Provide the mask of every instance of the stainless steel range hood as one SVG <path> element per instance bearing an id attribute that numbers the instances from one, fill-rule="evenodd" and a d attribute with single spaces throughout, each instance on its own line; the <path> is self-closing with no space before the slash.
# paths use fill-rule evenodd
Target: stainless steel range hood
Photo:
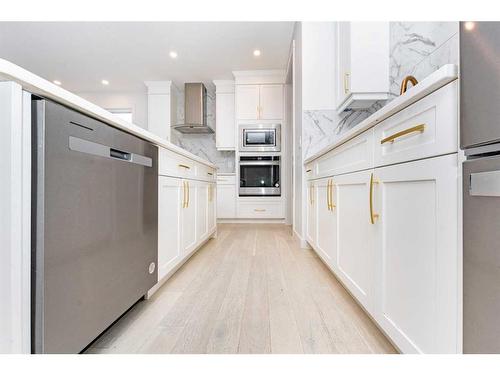
<path id="1" fill-rule="evenodd" d="M 172 128 L 182 133 L 191 134 L 207 134 L 214 133 L 214 130 L 207 125 L 207 92 L 203 83 L 185 83 L 185 120 L 183 124 L 176 125 Z"/>

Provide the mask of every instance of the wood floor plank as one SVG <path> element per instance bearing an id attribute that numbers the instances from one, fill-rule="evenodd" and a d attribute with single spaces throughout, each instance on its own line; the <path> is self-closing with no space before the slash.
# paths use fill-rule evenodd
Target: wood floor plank
<path id="1" fill-rule="evenodd" d="M 296 239 L 292 237 L 290 227 L 279 224 L 226 224 L 218 226 L 218 237 L 209 241 L 158 290 L 151 299 L 137 304 L 87 349 L 87 353 L 375 353 L 396 353 L 394 348 L 373 322 L 312 250 L 301 249 Z"/>
<path id="2" fill-rule="evenodd" d="M 215 322 L 215 325 L 208 343 L 206 352 L 222 354 L 237 353 L 240 336 L 240 329 L 243 316 L 252 260 L 254 241 L 254 231 L 248 230 L 249 236 L 242 242 L 241 246 L 233 248 L 233 251 L 238 252 L 238 261 L 234 266 L 234 271 L 233 276 L 229 284 L 227 292 Z"/>

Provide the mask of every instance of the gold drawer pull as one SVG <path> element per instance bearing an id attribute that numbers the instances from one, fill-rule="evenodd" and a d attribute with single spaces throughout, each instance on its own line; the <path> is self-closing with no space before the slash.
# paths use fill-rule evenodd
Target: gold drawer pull
<path id="1" fill-rule="evenodd" d="M 378 183 L 379 182 L 374 179 L 373 173 L 371 173 L 370 181 L 369 196 L 370 221 L 372 225 L 376 223 L 374 222 L 378 219 L 379 215 L 375 213 L 374 214 L 373 201 L 373 185 Z"/>
<path id="2" fill-rule="evenodd" d="M 382 144 L 389 142 L 394 142 L 394 140 L 405 135 L 415 132 L 418 132 L 423 133 L 425 129 L 425 124 L 420 124 L 404 130 L 403 130 L 385 138 L 380 141 L 381 145 Z"/>
<path id="3" fill-rule="evenodd" d="M 179 167 L 187 169 L 191 169 L 190 166 L 189 166 L 182 164 L 178 164 L 178 168 Z"/>
<path id="4" fill-rule="evenodd" d="M 264 212 L 267 210 L 265 209 L 254 209 L 255 212 Z"/>

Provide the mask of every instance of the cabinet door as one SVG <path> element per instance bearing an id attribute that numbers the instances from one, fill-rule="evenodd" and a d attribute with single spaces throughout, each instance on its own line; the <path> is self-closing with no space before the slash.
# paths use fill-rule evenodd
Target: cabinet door
<path id="1" fill-rule="evenodd" d="M 181 249 L 181 215 L 183 196 L 182 181 L 179 179 L 161 176 L 159 177 L 158 214 L 158 279 L 160 280 L 180 262 L 182 256 Z"/>
<path id="2" fill-rule="evenodd" d="M 259 119 L 258 115 L 259 109 L 259 85 L 236 85 L 236 111 L 237 119 L 246 120 L 254 120 Z"/>
<path id="3" fill-rule="evenodd" d="M 283 85 L 279 84 L 275 84 L 273 85 L 261 85 L 260 88 L 259 119 L 268 120 L 277 120 L 283 118 Z"/>
<path id="4" fill-rule="evenodd" d="M 190 253 L 197 246 L 197 227 L 198 227 L 196 218 L 197 214 L 197 189 L 196 182 L 191 180 L 182 180 L 183 197 L 182 220 L 181 243 L 181 247 L 183 254 Z"/>
<path id="5" fill-rule="evenodd" d="M 236 218 L 236 185 L 229 185 L 217 184 L 217 218 L 225 219 L 228 218 Z"/>
<path id="6" fill-rule="evenodd" d="M 215 183 L 209 183 L 208 188 L 208 214 L 207 212 L 208 220 L 208 234 L 211 234 L 215 231 L 216 227 L 216 200 L 217 196 L 216 185 Z"/>
<path id="7" fill-rule="evenodd" d="M 308 184 L 307 193 L 307 197 L 308 201 L 307 206 L 307 211 L 306 234 L 306 238 L 310 245 L 314 248 L 316 247 L 317 230 L 317 226 L 316 222 L 317 218 L 317 214 L 316 210 L 317 204 L 317 196 L 316 198 L 317 191 L 316 182 L 311 180 Z"/>
<path id="8" fill-rule="evenodd" d="M 346 100 L 350 93 L 350 41 L 350 22 L 337 22 L 337 31 L 336 40 L 337 44 L 336 48 L 337 52 L 336 77 L 337 75 L 336 94 L 337 108 Z"/>
<path id="9" fill-rule="evenodd" d="M 216 100 L 216 148 L 222 150 L 235 150 L 235 102 L 234 93 L 217 93 Z"/>
<path id="10" fill-rule="evenodd" d="M 197 213 L 196 214 L 196 221 L 197 243 L 204 240 L 208 234 L 208 206 L 209 182 L 192 182 L 196 186 L 195 190 L 197 195 L 196 206 Z"/>
<path id="11" fill-rule="evenodd" d="M 373 294 L 374 270 L 374 247 L 375 225 L 370 222 L 370 184 L 371 170 L 366 171 L 347 174 L 336 177 L 335 186 L 336 194 L 337 234 L 337 254 L 336 269 L 338 275 L 350 291 L 368 311 L 372 310 L 374 298 Z"/>
<path id="12" fill-rule="evenodd" d="M 330 178 L 317 180 L 317 233 L 316 250 L 321 258 L 331 267 L 333 267 L 336 260 L 336 241 L 337 237 L 336 202 L 334 180 Z"/>
<path id="13" fill-rule="evenodd" d="M 457 351 L 458 277 L 457 271 L 458 261 L 457 230 L 458 226 L 457 155 L 452 155 L 375 169 L 374 175 L 380 181 L 376 200 L 379 207 L 380 219 L 377 225 L 377 303 L 376 313 L 379 323 L 404 353 L 418 352 L 429 353 L 453 353 Z"/>

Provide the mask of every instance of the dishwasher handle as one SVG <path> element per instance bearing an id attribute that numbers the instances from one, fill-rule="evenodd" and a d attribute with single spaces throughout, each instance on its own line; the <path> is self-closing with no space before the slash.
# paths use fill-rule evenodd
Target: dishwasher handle
<path id="1" fill-rule="evenodd" d="M 122 161 L 140 165 L 147 167 L 152 167 L 152 158 L 138 154 L 127 152 L 104 145 L 79 138 L 71 136 L 69 138 L 69 146 L 70 150 L 88 154 Z"/>
<path id="2" fill-rule="evenodd" d="M 110 157 L 127 161 L 130 161 L 131 159 L 131 153 L 130 153 L 112 148 L 110 148 Z"/>

